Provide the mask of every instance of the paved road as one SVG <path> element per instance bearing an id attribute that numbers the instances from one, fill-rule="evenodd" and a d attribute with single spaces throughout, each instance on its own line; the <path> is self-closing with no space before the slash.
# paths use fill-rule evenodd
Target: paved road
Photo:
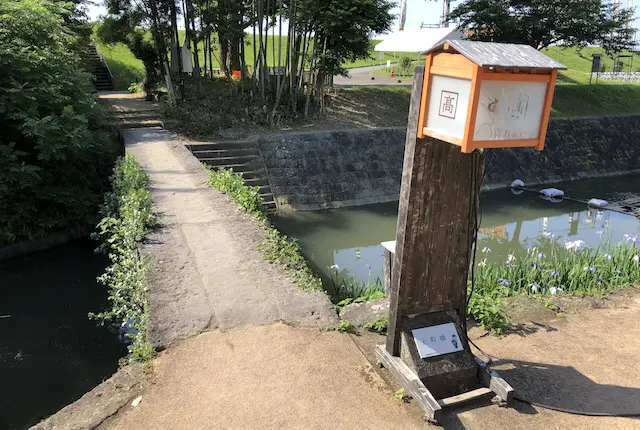
<path id="1" fill-rule="evenodd" d="M 396 77 L 392 78 L 387 74 L 384 75 L 371 73 L 375 70 L 387 68 L 385 64 L 381 66 L 371 66 L 349 69 L 349 77 L 338 76 L 334 76 L 334 86 L 337 87 L 363 86 L 374 85 L 412 85 L 412 78 L 406 78 Z"/>

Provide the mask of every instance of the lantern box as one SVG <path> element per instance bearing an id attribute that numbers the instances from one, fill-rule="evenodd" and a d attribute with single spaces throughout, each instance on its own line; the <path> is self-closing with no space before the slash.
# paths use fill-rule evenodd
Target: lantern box
<path id="1" fill-rule="evenodd" d="M 468 153 L 480 148 L 534 147 L 539 150 L 543 149 L 549 119 L 557 72 L 567 68 L 527 45 L 448 40 L 431 49 L 427 54 L 417 134 L 418 138 L 431 137 L 460 146 L 463 153 Z"/>

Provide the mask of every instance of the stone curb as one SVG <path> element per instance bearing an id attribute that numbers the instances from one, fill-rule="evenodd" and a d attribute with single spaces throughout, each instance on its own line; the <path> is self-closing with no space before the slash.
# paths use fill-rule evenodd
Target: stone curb
<path id="1" fill-rule="evenodd" d="M 2 247 L 0 247 L 0 261 L 28 254 L 33 252 L 45 250 L 85 237 L 88 237 L 93 230 L 93 226 L 84 226 L 60 232 L 38 239 L 32 241 L 22 242 Z"/>
<path id="2" fill-rule="evenodd" d="M 345 306 L 340 312 L 340 318 L 347 321 L 351 322 L 354 326 L 361 327 L 370 322 L 374 321 L 383 316 L 388 315 L 390 300 L 389 298 L 384 298 L 362 303 L 356 303 Z"/>
<path id="3" fill-rule="evenodd" d="M 65 407 L 50 417 L 31 427 L 32 430 L 87 430 L 96 428 L 110 417 L 116 414 L 119 410 L 143 391 L 147 366 L 140 364 L 134 364 L 121 368 L 113 376 L 102 383 L 73 403 Z"/>

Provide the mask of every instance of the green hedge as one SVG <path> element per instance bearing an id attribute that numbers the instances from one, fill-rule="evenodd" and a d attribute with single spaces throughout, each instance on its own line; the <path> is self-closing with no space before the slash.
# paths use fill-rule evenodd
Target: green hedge
<path id="1" fill-rule="evenodd" d="M 98 109 L 91 74 L 84 72 L 80 52 L 86 49 L 85 39 L 78 33 L 82 28 L 69 3 L 41 0 L 5 0 L 0 4 L 0 245 L 39 238 L 52 232 L 94 221 L 102 194 L 108 185 L 107 179 L 117 153 L 117 142 L 106 133 L 99 131 L 102 112 Z"/>

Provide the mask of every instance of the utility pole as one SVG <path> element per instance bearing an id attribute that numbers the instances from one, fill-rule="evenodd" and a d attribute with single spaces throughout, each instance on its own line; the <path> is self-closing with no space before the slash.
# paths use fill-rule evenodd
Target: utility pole
<path id="1" fill-rule="evenodd" d="M 450 0 L 443 0 L 443 6 L 442 27 L 444 28 L 448 28 L 449 26 L 450 5 Z"/>
<path id="2" fill-rule="evenodd" d="M 406 19 L 407 1 L 408 0 L 402 0 L 400 9 L 399 22 L 399 26 L 398 30 L 403 32 L 404 28 Z"/>

